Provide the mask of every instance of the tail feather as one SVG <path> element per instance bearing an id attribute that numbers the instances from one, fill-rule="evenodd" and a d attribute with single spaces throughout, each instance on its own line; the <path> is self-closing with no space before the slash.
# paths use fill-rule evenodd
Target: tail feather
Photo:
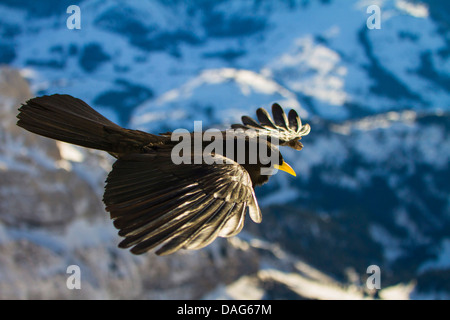
<path id="1" fill-rule="evenodd" d="M 156 136 L 139 131 L 125 129 L 107 119 L 81 100 L 68 95 L 62 95 L 56 94 L 49 96 L 45 96 L 34 98 L 28 101 L 19 108 L 18 120 L 17 125 L 31 132 L 50 138 L 90 148 L 98 149 L 113 153 L 119 153 L 123 151 L 122 137 L 128 140 L 133 140 L 133 148 L 139 148 L 152 142 Z"/>

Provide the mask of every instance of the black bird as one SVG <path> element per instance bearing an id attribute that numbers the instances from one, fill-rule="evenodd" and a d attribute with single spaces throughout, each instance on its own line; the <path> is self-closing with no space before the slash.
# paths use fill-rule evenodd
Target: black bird
<path id="1" fill-rule="evenodd" d="M 136 130 L 126 129 L 108 120 L 81 100 L 68 95 L 55 95 L 32 98 L 19 108 L 17 125 L 29 131 L 50 138 L 89 148 L 103 150 L 118 158 L 107 178 L 103 200 L 116 228 L 124 239 L 118 246 L 122 248 L 131 248 L 131 253 L 140 254 L 159 246 L 156 255 L 170 254 L 180 249 L 199 249 L 211 243 L 217 236 L 226 237 L 234 236 L 242 230 L 247 207 L 252 220 L 257 223 L 261 222 L 261 213 L 255 195 L 254 188 L 268 181 L 269 175 L 262 173 L 261 169 L 279 169 L 295 175 L 291 167 L 285 163 L 273 139 L 278 139 L 279 145 L 301 150 L 303 146 L 299 140 L 311 130 L 309 124 L 303 125 L 295 110 L 291 110 L 287 116 L 277 103 L 272 106 L 273 120 L 264 108 L 257 109 L 258 122 L 247 116 L 242 117 L 243 124 L 231 125 L 237 131 L 241 129 L 241 134 L 230 138 L 222 131 L 223 146 L 233 138 L 234 156 L 228 157 L 226 152 L 212 151 L 211 155 L 220 160 L 209 164 L 204 161 L 199 162 L 174 164 L 172 151 L 179 141 L 172 138 L 172 133 L 156 135 Z M 269 163 L 263 162 L 257 157 L 256 162 L 248 161 L 252 156 L 249 142 L 264 136 L 269 138 L 258 143 L 259 148 L 266 148 L 268 153 L 275 154 L 277 161 Z M 237 160 L 237 147 L 242 141 L 246 147 L 243 164 Z M 195 147 L 189 156 L 195 156 Z M 190 137 L 195 137 L 195 133 L 191 133 Z"/>

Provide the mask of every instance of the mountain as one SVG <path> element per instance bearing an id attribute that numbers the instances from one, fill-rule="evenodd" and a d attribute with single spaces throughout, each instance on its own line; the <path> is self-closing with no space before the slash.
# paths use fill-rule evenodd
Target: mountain
<path id="1" fill-rule="evenodd" d="M 372 295 L 365 286 L 368 265 L 380 266 L 382 286 L 376 297 L 423 299 L 449 298 L 450 182 L 450 124 L 449 5 L 442 1 L 380 0 L 381 29 L 369 29 L 366 22 L 371 16 L 367 1 L 300 0 L 140 1 L 52 1 L 4 0 L 0 2 L 0 62 L 9 66 L 1 69 L 0 224 L 0 297 L 176 298 L 246 298 L 242 288 L 254 288 L 247 294 L 257 298 L 364 298 Z M 294 108 L 313 129 L 302 141 L 305 147 L 300 153 L 285 149 L 282 153 L 298 174 L 297 178 L 279 174 L 256 192 L 264 213 L 260 226 L 247 221 L 243 234 L 232 240 L 222 240 L 199 252 L 185 252 L 166 258 L 133 256 L 115 247 L 119 240 L 101 204 L 102 185 L 113 160 L 109 156 L 30 135 L 15 126 L 16 108 L 30 96 L 64 92 L 81 98 L 115 122 L 128 127 L 157 133 L 182 128 L 193 130 L 193 121 L 202 121 L 203 127 L 226 128 L 245 114 L 253 116 L 257 107 L 268 107 L 276 101 L 286 108 Z M 89 290 L 69 291 L 65 286 L 67 265 L 80 264 Z M 81 8 L 81 29 L 68 29 L 66 8 L 74 3 Z M 189 272 L 181 272 L 181 265 L 189 266 Z"/>

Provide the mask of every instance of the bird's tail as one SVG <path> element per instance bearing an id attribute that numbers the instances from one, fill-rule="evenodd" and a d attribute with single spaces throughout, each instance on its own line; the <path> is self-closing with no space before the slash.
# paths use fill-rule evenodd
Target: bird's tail
<path id="1" fill-rule="evenodd" d="M 17 125 L 31 132 L 50 138 L 90 148 L 102 150 L 112 153 L 120 153 L 124 152 L 124 148 L 134 148 L 138 149 L 144 145 L 150 137 L 156 137 L 140 131 L 125 129 L 107 119 L 81 100 L 68 95 L 56 95 L 37 97 L 28 101 L 19 108 L 18 120 Z"/>

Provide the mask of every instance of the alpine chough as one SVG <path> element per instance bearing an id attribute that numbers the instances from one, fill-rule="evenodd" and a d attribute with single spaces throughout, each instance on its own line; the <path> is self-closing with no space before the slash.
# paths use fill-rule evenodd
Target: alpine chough
<path id="1" fill-rule="evenodd" d="M 175 139 L 171 132 L 157 135 L 137 130 L 126 129 L 110 121 L 81 100 L 68 95 L 55 94 L 33 98 L 19 108 L 17 125 L 31 132 L 50 138 L 85 147 L 106 151 L 117 158 L 107 178 L 103 200 L 116 228 L 123 239 L 118 246 L 122 248 L 131 248 L 131 253 L 140 254 L 155 248 L 158 255 L 166 255 L 181 249 L 197 249 L 205 247 L 218 237 L 232 237 L 242 230 L 247 209 L 252 220 L 257 223 L 261 222 L 261 212 L 255 195 L 254 188 L 267 182 L 272 171 L 279 169 L 295 175 L 293 170 L 283 159 L 277 146 L 288 146 L 300 151 L 303 146 L 299 140 L 311 130 L 308 124 L 303 125 L 296 111 L 291 109 L 287 116 L 277 103 L 272 105 L 273 120 L 265 109 L 259 108 L 256 113 L 259 122 L 247 116 L 242 116 L 242 124 L 234 124 L 229 130 L 219 131 L 219 135 L 209 141 L 195 142 L 198 133 L 188 133 L 187 138 L 192 138 L 184 150 L 173 152 L 182 138 Z M 193 160 L 175 164 L 174 157 L 182 154 L 185 160 Z M 273 161 L 262 161 L 259 155 L 265 152 Z M 204 155 L 212 156 L 215 161 L 206 161 Z M 215 142 L 216 148 L 207 148 L 211 141 Z M 200 161 L 193 158 L 200 155 Z"/>

